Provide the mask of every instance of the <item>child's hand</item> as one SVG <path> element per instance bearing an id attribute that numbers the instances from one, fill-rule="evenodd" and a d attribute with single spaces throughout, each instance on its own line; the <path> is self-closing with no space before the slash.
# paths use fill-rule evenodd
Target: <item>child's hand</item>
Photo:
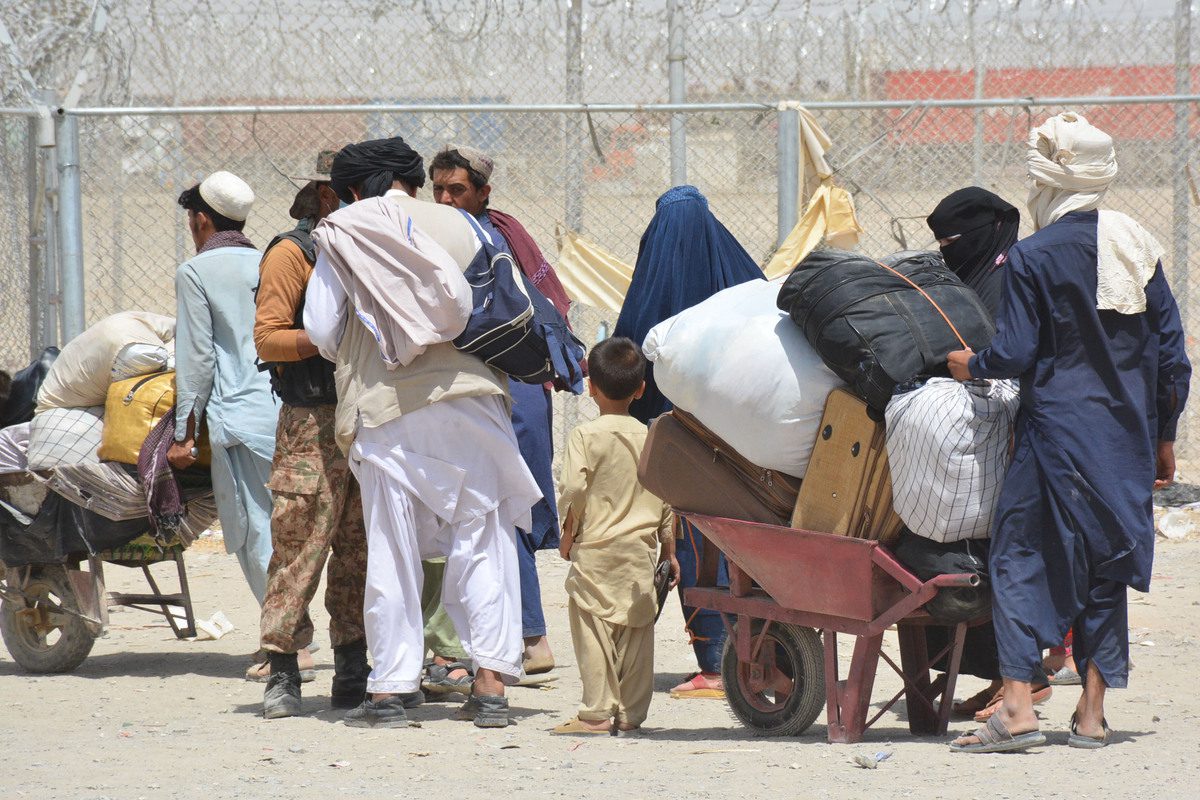
<path id="1" fill-rule="evenodd" d="M 673 590 L 677 587 L 680 581 L 681 573 L 681 568 L 679 562 L 674 554 L 662 556 L 661 561 L 668 561 L 670 565 L 670 573 L 671 579 L 668 588 Z"/>

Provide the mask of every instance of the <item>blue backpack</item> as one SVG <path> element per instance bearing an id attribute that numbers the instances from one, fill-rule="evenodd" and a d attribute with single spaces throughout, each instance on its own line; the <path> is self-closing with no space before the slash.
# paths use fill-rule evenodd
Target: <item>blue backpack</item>
<path id="1" fill-rule="evenodd" d="M 583 391 L 581 363 L 585 352 L 582 343 L 570 330 L 565 320 L 550 301 L 536 289 L 523 273 L 511 254 L 497 246 L 475 218 L 463 210 L 463 215 L 473 227 L 482 246 L 463 273 L 472 289 L 473 309 L 466 328 L 453 342 L 456 348 L 479 357 L 490 366 L 523 383 L 540 384 L 551 382 L 578 395 Z"/>

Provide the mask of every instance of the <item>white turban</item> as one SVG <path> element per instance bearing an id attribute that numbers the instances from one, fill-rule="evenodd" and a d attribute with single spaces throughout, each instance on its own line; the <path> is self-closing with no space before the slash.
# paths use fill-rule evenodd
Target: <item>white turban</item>
<path id="1" fill-rule="evenodd" d="M 1073 112 L 1065 112 L 1051 118 L 1030 132 L 1027 171 L 1033 182 L 1027 203 L 1035 229 L 1046 227 L 1071 211 L 1092 210 L 1098 207 L 1118 169 L 1112 137 L 1088 123 L 1083 116 Z"/>

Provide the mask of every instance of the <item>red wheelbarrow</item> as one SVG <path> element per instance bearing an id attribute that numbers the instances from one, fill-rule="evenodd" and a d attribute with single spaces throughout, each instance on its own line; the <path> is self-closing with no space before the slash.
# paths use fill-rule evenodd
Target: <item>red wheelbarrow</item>
<path id="1" fill-rule="evenodd" d="M 979 586 L 977 575 L 944 575 L 921 582 L 876 541 L 702 515 L 679 512 L 727 557 L 730 587 L 699 586 L 685 590 L 687 605 L 719 611 L 728 635 L 722 663 L 722 677 L 731 711 L 754 733 L 773 736 L 798 735 L 808 729 L 826 705 L 829 742 L 850 743 L 860 741 L 865 731 L 904 696 L 910 732 L 920 735 L 945 735 L 967 628 L 987 621 L 987 617 L 956 624 L 947 647 L 930 657 L 924 627 L 936 624 L 922 608 L 941 588 Z M 881 657 L 903 680 L 903 688 L 867 721 L 876 670 Z M 848 677 L 839 679 L 838 634 L 856 637 Z M 899 635 L 900 665 L 882 650 L 883 633 L 895 624 Z M 944 674 L 931 681 L 931 665 L 948 656 Z"/>

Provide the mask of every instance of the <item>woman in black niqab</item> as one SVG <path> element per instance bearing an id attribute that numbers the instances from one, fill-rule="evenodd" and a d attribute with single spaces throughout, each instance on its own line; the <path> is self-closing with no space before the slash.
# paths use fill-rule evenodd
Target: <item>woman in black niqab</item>
<path id="1" fill-rule="evenodd" d="M 1017 241 L 1020 216 L 1018 209 L 991 192 L 979 187 L 967 187 L 953 192 L 941 201 L 927 218 L 927 223 L 936 238 L 948 267 L 965 283 L 975 290 L 994 317 L 998 312 L 1002 286 L 1002 267 L 1007 258 L 1007 250 Z"/>

